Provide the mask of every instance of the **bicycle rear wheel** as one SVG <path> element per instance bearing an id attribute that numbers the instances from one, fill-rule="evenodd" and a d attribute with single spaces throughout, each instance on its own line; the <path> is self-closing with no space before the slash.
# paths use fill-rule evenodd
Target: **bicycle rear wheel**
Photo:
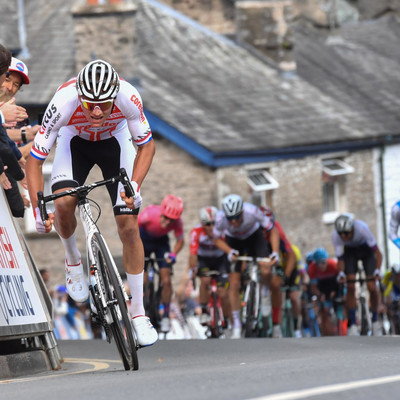
<path id="1" fill-rule="evenodd" d="M 139 366 L 137 354 L 137 350 L 130 317 L 129 317 L 126 303 L 124 295 L 111 259 L 107 250 L 104 240 L 100 234 L 96 232 L 92 237 L 91 242 L 91 246 L 98 270 L 102 277 L 104 284 L 105 293 L 113 321 L 110 326 L 122 361 L 124 365 L 125 370 L 138 370 Z"/>
<path id="2" fill-rule="evenodd" d="M 221 323 L 219 310 L 218 303 L 218 297 L 217 293 L 212 293 L 213 301 L 213 307 L 211 325 L 211 337 L 214 338 L 219 338 L 222 334 L 222 325 Z"/>

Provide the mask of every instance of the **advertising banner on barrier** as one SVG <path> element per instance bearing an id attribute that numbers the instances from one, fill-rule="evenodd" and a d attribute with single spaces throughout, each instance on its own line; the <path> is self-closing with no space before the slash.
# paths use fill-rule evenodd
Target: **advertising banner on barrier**
<path id="1" fill-rule="evenodd" d="M 17 233 L 15 228 L 13 219 L 10 214 L 7 202 L 3 190 L 0 190 L 0 327 L 9 327 L 17 325 L 36 324 L 48 321 L 40 298 L 36 287 Z"/>

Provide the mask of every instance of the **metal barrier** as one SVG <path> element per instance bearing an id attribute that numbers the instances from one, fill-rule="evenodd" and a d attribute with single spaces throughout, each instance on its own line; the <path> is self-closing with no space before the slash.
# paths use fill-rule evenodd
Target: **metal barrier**
<path id="1" fill-rule="evenodd" d="M 44 350 L 53 369 L 60 369 L 62 360 L 54 334 L 53 309 L 50 297 L 18 224 L 13 218 L 3 189 L 1 187 L 0 194 L 0 345 L 21 340 L 21 348 L 28 350 Z"/>

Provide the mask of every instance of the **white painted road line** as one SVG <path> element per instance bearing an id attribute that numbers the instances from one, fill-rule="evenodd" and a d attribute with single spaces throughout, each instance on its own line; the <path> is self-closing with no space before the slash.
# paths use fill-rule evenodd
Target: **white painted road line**
<path id="1" fill-rule="evenodd" d="M 400 381 L 400 375 L 393 375 L 395 376 L 390 376 L 378 378 L 362 380 L 347 383 L 322 386 L 314 388 L 293 391 L 264 396 L 247 400 L 294 400 L 312 397 L 313 396 L 321 395 L 346 391 L 365 387 L 386 384 Z"/>

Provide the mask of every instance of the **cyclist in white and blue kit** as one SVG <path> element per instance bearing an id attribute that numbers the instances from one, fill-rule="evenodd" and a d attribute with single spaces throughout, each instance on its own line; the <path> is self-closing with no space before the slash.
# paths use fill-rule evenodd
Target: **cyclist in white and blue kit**
<path id="1" fill-rule="evenodd" d="M 230 261 L 235 261 L 237 255 L 245 255 L 255 257 L 267 257 L 268 253 L 267 244 L 264 238 L 263 232 L 263 228 L 271 232 L 271 246 L 272 252 L 269 256 L 273 260 L 269 262 L 260 262 L 261 280 L 268 285 L 271 278 L 271 268 L 275 263 L 279 262 L 279 232 L 274 226 L 274 222 L 261 211 L 260 208 L 250 203 L 244 202 L 240 196 L 236 194 L 232 194 L 225 197 L 222 202 L 222 210 L 218 211 L 216 217 L 213 231 L 213 235 L 216 240 L 216 245 L 226 252 Z M 232 311 L 233 329 L 231 337 L 235 339 L 240 338 L 241 334 L 240 307 L 240 288 L 242 269 L 241 271 L 242 262 L 237 262 L 229 275 L 229 295 Z M 221 238 L 225 235 L 225 243 Z"/>
<path id="2" fill-rule="evenodd" d="M 338 260 L 338 281 L 348 280 L 347 286 L 346 305 L 348 320 L 348 335 L 357 335 L 356 316 L 357 302 L 355 292 L 355 282 L 350 282 L 355 280 L 358 269 L 358 261 L 361 260 L 365 273 L 367 279 L 372 278 L 378 279 L 380 275 L 380 271 L 382 260 L 382 255 L 379 249 L 375 238 L 365 222 L 354 218 L 352 214 L 345 213 L 338 216 L 335 222 L 335 229 L 332 234 L 332 240 Z M 382 329 L 378 317 L 379 294 L 376 288 L 376 284 L 374 280 L 367 280 L 367 287 L 370 296 L 372 315 L 372 331 L 373 335 L 381 335 Z"/>

